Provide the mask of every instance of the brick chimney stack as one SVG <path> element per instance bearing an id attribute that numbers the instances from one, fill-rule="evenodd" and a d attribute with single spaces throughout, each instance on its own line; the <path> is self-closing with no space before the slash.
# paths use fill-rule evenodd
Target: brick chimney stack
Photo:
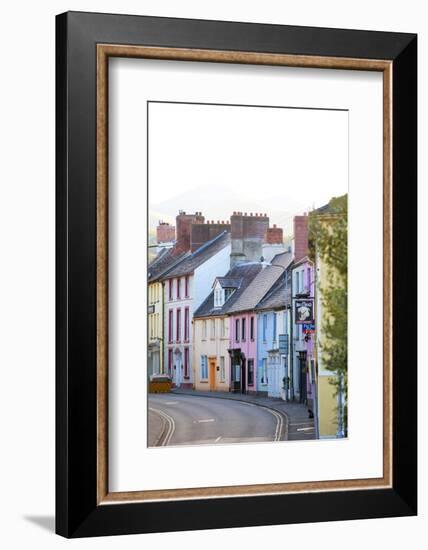
<path id="1" fill-rule="evenodd" d="M 250 213 L 234 212 L 231 218 L 231 267 L 239 263 L 247 261 L 259 261 L 262 256 L 262 248 L 264 239 L 269 226 L 269 218 L 266 214 Z"/>
<path id="2" fill-rule="evenodd" d="M 294 261 L 296 262 L 307 256 L 308 252 L 308 218 L 307 213 L 303 215 L 295 216 L 293 221 L 294 223 Z"/>
<path id="3" fill-rule="evenodd" d="M 179 211 L 179 213 L 176 217 L 176 248 L 177 252 L 181 252 L 190 250 L 191 246 L 191 228 L 192 224 L 204 224 L 204 217 L 201 212 L 195 212 L 195 214 L 187 214 L 183 211 Z"/>
<path id="4" fill-rule="evenodd" d="M 283 229 L 277 227 L 274 223 L 273 227 L 267 229 L 265 237 L 265 242 L 268 244 L 283 244 Z"/>
<path id="5" fill-rule="evenodd" d="M 230 232 L 230 223 L 222 221 L 209 220 L 204 223 L 191 223 L 191 251 L 193 252 L 201 246 L 214 238 L 224 231 Z"/>
<path id="6" fill-rule="evenodd" d="M 159 223 L 156 229 L 156 239 L 158 244 L 171 242 L 175 240 L 175 226 L 163 221 L 159 221 Z"/>

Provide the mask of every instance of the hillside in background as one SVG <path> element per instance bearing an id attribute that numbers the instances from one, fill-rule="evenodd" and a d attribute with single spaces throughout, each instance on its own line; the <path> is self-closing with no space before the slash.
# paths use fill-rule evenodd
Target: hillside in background
<path id="1" fill-rule="evenodd" d="M 180 209 L 190 213 L 200 210 L 207 220 L 228 220 L 233 211 L 265 213 L 269 216 L 271 226 L 275 224 L 284 229 L 284 234 L 292 234 L 292 224 L 293 216 L 309 210 L 314 206 L 310 204 L 304 205 L 291 198 L 285 196 L 267 197 L 258 200 L 248 199 L 245 195 L 245 188 L 240 192 L 239 186 L 231 187 L 217 186 L 202 186 L 192 191 L 180 194 L 158 204 L 150 204 L 149 215 L 149 224 L 151 229 L 155 228 L 160 220 L 174 224 L 176 215 Z"/>

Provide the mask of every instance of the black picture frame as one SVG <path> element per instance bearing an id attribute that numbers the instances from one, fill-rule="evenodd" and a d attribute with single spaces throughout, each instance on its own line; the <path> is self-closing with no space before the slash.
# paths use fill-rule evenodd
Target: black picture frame
<path id="1" fill-rule="evenodd" d="M 417 35 L 410 34 L 119 15 L 69 12 L 56 17 L 56 366 L 56 533 L 66 537 L 76 537 L 282 524 L 415 515 L 417 511 L 417 318 L 415 292 L 417 280 Z M 224 498 L 97 504 L 97 472 L 96 271 L 96 205 L 97 137 L 96 102 L 96 47 L 98 43 L 155 46 L 316 56 L 328 56 L 392 61 L 393 192 L 392 197 L 393 230 L 392 235 L 393 269 L 393 366 L 392 389 L 393 413 L 393 488 L 317 492 Z"/>

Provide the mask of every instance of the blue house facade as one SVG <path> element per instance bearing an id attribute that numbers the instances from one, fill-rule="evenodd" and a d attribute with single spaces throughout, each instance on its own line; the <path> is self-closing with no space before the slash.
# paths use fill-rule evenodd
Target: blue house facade
<path id="1" fill-rule="evenodd" d="M 257 319 L 257 394 L 285 399 L 287 387 L 288 367 L 288 353 L 280 345 L 280 336 L 287 335 L 288 333 L 290 311 L 287 307 L 287 284 L 285 278 L 281 278 L 271 291 L 256 307 Z"/>

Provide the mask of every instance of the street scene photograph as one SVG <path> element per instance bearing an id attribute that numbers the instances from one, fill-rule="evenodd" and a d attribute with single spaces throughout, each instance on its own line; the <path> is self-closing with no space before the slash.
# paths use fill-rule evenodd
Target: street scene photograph
<path id="1" fill-rule="evenodd" d="M 150 101 L 147 108 L 148 129 L 147 330 L 147 436 L 147 447 L 236 444 L 348 438 L 348 114 L 347 110 L 287 107 Z"/>

